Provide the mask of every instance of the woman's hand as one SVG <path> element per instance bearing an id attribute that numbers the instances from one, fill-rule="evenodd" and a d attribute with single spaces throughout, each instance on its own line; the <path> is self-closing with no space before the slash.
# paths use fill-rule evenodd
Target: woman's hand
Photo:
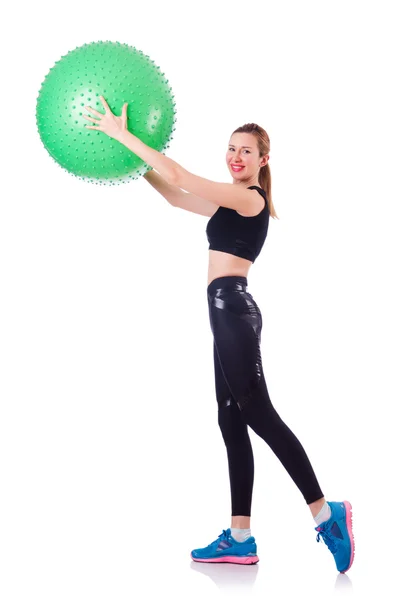
<path id="1" fill-rule="evenodd" d="M 127 107 L 128 103 L 123 104 L 122 113 L 120 117 L 115 116 L 112 112 L 103 96 L 99 96 L 100 99 L 105 109 L 105 114 L 99 112 L 89 106 L 85 106 L 85 109 L 97 116 L 96 119 L 83 114 L 84 118 L 96 124 L 95 126 L 85 126 L 85 128 L 101 131 L 103 132 L 113 139 L 118 140 L 127 129 Z"/>

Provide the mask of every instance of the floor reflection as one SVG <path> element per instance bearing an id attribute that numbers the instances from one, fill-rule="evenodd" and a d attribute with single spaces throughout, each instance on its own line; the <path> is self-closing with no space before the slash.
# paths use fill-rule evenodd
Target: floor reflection
<path id="1" fill-rule="evenodd" d="M 211 578 L 212 580 L 219 589 L 225 589 L 229 590 L 239 587 L 243 587 L 245 591 L 252 589 L 254 586 L 259 567 L 259 563 L 252 565 L 245 565 L 226 563 L 203 563 L 192 561 L 191 564 L 191 568 L 196 571 Z"/>

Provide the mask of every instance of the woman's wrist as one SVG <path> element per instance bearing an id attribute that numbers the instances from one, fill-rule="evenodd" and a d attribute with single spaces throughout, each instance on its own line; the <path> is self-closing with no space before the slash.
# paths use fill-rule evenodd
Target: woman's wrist
<path id="1" fill-rule="evenodd" d="M 131 139 L 136 137 L 127 129 L 125 129 L 119 133 L 115 139 L 122 144 L 128 147 L 128 143 L 130 142 L 131 144 Z"/>

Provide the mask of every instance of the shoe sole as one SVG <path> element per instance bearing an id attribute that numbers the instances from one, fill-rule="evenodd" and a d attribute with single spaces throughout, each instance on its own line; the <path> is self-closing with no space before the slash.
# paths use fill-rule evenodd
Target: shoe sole
<path id="1" fill-rule="evenodd" d="M 218 558 L 214 558 L 204 559 L 194 557 L 191 553 L 191 559 L 197 562 L 212 563 L 228 563 L 241 564 L 246 565 L 255 564 L 260 561 L 258 555 L 252 556 L 228 556 L 226 555 Z"/>
<path id="2" fill-rule="evenodd" d="M 345 507 L 346 513 L 346 520 L 348 533 L 351 545 L 351 550 L 350 561 L 348 567 L 344 570 L 340 573 L 346 573 L 351 567 L 353 563 L 355 554 L 355 543 L 353 531 L 352 526 L 352 507 L 349 501 L 344 501 L 343 503 Z"/>

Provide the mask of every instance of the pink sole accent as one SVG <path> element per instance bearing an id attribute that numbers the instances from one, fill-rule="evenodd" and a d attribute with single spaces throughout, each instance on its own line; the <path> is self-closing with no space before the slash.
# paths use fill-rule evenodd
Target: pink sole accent
<path id="1" fill-rule="evenodd" d="M 341 573 L 345 573 L 352 565 L 354 559 L 355 551 L 355 543 L 354 536 L 352 528 L 352 507 L 349 501 L 343 501 L 346 511 L 346 515 L 347 527 L 350 540 L 351 544 L 351 553 L 349 565 L 345 571 L 341 571 Z"/>
<path id="2" fill-rule="evenodd" d="M 217 558 L 208 559 L 204 559 L 194 558 L 191 553 L 191 559 L 197 562 L 214 563 L 224 563 L 247 564 L 256 564 L 259 560 L 259 556 L 247 556 L 243 557 L 233 556 L 224 556 Z"/>

